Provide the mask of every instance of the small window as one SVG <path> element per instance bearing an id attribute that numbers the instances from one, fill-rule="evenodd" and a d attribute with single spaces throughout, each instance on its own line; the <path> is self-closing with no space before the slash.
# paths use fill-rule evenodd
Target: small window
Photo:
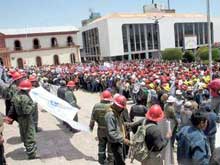
<path id="1" fill-rule="evenodd" d="M 34 39 L 33 42 L 33 48 L 35 49 L 39 49 L 40 48 L 40 44 L 38 39 Z"/>
<path id="2" fill-rule="evenodd" d="M 58 45 L 57 39 L 53 37 L 52 39 L 51 37 L 51 47 L 57 47 Z"/>
<path id="3" fill-rule="evenodd" d="M 14 45 L 14 50 L 18 51 L 16 50 L 22 50 L 21 44 L 19 40 L 15 40 Z"/>

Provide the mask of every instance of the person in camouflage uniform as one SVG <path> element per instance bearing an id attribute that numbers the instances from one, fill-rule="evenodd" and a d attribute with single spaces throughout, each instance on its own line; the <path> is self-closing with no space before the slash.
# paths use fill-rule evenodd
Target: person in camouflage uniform
<path id="1" fill-rule="evenodd" d="M 38 104 L 36 103 L 34 103 L 34 106 L 35 110 L 33 114 L 33 119 L 35 127 L 36 132 L 41 132 L 42 130 L 42 129 L 38 127 L 39 114 L 38 113 Z M 32 87 L 39 87 L 39 84 L 37 80 L 37 77 L 33 75 L 32 74 L 29 78 L 29 80 L 32 84 Z"/>
<path id="2" fill-rule="evenodd" d="M 5 104 L 6 110 L 5 115 L 7 116 L 9 111 L 11 107 L 11 101 L 13 96 L 18 92 L 17 87 L 22 80 L 23 79 L 23 75 L 22 75 L 18 72 L 14 72 L 12 75 L 13 82 L 9 85 L 9 87 L 4 89 L 3 96 L 5 100 Z"/>
<path id="3" fill-rule="evenodd" d="M 111 93 L 107 90 L 106 90 L 102 92 L 101 97 L 101 102 L 96 104 L 95 105 L 93 108 L 89 127 L 92 132 L 95 124 L 95 121 L 98 125 L 98 129 L 97 132 L 99 144 L 98 145 L 98 160 L 101 165 L 105 164 L 105 162 L 108 162 L 108 165 L 114 164 L 113 163 L 113 155 L 110 148 L 107 138 L 106 128 L 105 115 L 108 111 L 110 108 L 112 97 Z M 108 156 L 107 161 L 106 158 L 106 148 L 107 146 Z"/>
<path id="4" fill-rule="evenodd" d="M 19 87 L 20 90 L 16 96 L 14 96 L 12 100 L 16 114 L 17 114 L 17 118 L 19 126 L 21 139 L 24 144 L 28 158 L 29 159 L 33 159 L 37 158 L 36 154 L 37 148 L 35 138 L 36 133 L 35 130 L 33 118 L 33 114 L 35 110 L 33 102 L 28 93 L 32 87 L 32 85 L 30 81 L 28 80 L 24 80 L 20 82 Z"/>

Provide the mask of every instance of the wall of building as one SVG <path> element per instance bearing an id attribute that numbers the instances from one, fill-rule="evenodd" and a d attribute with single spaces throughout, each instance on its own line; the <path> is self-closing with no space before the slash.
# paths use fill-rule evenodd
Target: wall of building
<path id="1" fill-rule="evenodd" d="M 220 27 L 220 18 L 218 17 L 219 18 L 214 18 L 210 20 L 213 22 L 214 22 L 213 29 L 214 27 L 214 42 L 220 42 L 220 29 L 219 31 Z"/>
<path id="2" fill-rule="evenodd" d="M 12 38 L 7 38 L 5 39 L 6 47 L 9 48 L 10 51 L 13 51 L 14 49 L 14 42 L 15 40 L 19 40 L 21 44 L 23 50 L 32 50 L 33 48 L 33 41 L 36 37 L 38 39 L 40 44 L 41 48 L 50 48 L 51 46 L 51 38 L 55 37 L 57 39 L 58 45 L 59 47 L 63 47 L 67 46 L 67 37 L 70 36 L 73 38 L 73 42 L 76 43 L 77 43 L 77 35 L 75 34 L 69 34 L 67 35 L 59 35 L 41 36 L 32 37 Z"/>
<path id="3" fill-rule="evenodd" d="M 26 61 L 26 65 L 30 66 L 32 65 L 36 65 L 36 57 L 39 56 L 41 57 L 42 61 L 42 65 L 50 65 L 54 64 L 54 58 L 53 60 L 54 55 L 58 55 L 59 56 L 59 60 L 60 64 L 65 63 L 71 63 L 70 58 L 70 54 L 73 53 L 75 54 L 76 61 L 79 62 L 79 55 L 78 48 L 66 48 L 62 49 L 56 49 L 39 51 L 25 52 L 21 52 L 13 53 L 10 55 L 11 61 L 11 63 L 13 67 L 17 67 L 17 59 L 21 58 Z"/>
<path id="4" fill-rule="evenodd" d="M 94 24 L 90 24 L 86 26 L 80 28 L 79 36 L 80 40 L 79 38 L 79 43 L 81 43 L 81 48 L 83 48 L 82 33 L 84 31 L 98 27 L 99 37 L 100 49 L 101 57 L 109 56 L 110 54 L 110 50 L 111 50 L 109 46 L 110 44 L 109 36 L 111 36 L 111 34 L 109 32 L 109 28 L 107 22 L 107 20 L 104 20 L 100 21 Z"/>

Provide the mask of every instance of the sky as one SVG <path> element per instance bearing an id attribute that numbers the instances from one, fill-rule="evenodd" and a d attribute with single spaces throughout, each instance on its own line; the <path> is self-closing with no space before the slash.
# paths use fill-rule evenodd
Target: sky
<path id="1" fill-rule="evenodd" d="M 81 20 L 88 18 L 90 14 L 89 9 L 91 9 L 95 12 L 100 12 L 102 16 L 110 13 L 119 12 L 137 13 L 141 13 L 144 4 L 150 4 L 153 0 L 0 0 L 0 28 L 22 28 L 29 27 L 62 26 L 67 25 L 76 26 L 78 29 L 81 25 Z M 206 0 L 170 0 L 171 8 L 175 8 L 178 13 L 206 13 Z M 220 0 L 210 0 L 211 6 L 211 16 L 220 16 Z M 167 4 L 167 0 L 155 0 L 156 4 L 157 3 Z"/>

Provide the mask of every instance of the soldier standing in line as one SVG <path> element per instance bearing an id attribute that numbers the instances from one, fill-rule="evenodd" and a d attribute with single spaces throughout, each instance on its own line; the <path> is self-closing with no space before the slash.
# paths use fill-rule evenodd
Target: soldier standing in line
<path id="1" fill-rule="evenodd" d="M 110 108 L 112 97 L 111 93 L 107 90 L 104 90 L 101 95 L 101 99 L 100 103 L 95 104 L 95 105 L 93 108 L 89 127 L 92 132 L 96 121 L 98 125 L 98 129 L 97 131 L 99 144 L 98 145 L 98 160 L 101 165 L 103 165 L 107 162 L 108 165 L 114 164 L 113 163 L 113 155 L 110 148 L 107 138 L 106 125 L 105 119 L 105 115 L 108 111 Z M 106 145 L 107 147 L 108 153 L 108 157 L 106 161 L 106 157 Z"/>
<path id="2" fill-rule="evenodd" d="M 38 107 L 37 103 L 34 103 L 35 110 L 33 114 L 33 119 L 35 127 L 36 132 L 41 132 L 42 130 L 42 129 L 38 127 L 39 114 L 38 113 Z M 37 80 L 37 77 L 33 75 L 32 74 L 29 78 L 29 80 L 32 84 L 32 87 L 36 88 L 39 87 L 39 84 Z"/>
<path id="3" fill-rule="evenodd" d="M 16 113 L 19 126 L 21 139 L 26 149 L 26 153 L 28 157 L 28 159 L 35 159 L 39 157 L 37 156 L 36 155 L 37 148 L 36 143 L 35 136 L 36 134 L 33 119 L 32 117 L 34 112 L 36 109 L 34 108 L 34 104 L 28 93 L 31 90 L 32 86 L 31 82 L 28 80 L 24 80 L 22 81 L 21 81 L 18 87 L 20 90 L 17 95 L 13 97 L 12 101 L 14 106 L 15 113 Z"/>

